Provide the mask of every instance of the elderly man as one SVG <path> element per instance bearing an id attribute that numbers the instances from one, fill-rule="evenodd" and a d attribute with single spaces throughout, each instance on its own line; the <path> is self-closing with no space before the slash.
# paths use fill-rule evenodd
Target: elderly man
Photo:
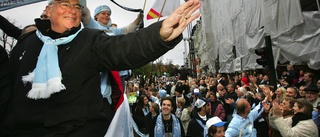
<path id="1" fill-rule="evenodd" d="M 260 104 L 253 109 L 251 111 L 251 106 L 249 102 L 245 99 L 240 99 L 237 103 L 236 110 L 237 108 L 237 114 L 235 114 L 228 127 L 225 134 L 226 137 L 234 137 L 238 136 L 249 137 L 255 137 L 257 136 L 257 132 L 253 124 L 256 119 L 264 112 L 264 107 L 260 107 Z M 266 104 L 265 102 L 264 105 Z"/>
<path id="2" fill-rule="evenodd" d="M 11 99 L 8 103 L 8 108 L 1 122 L 0 132 L 0 136 L 23 136 L 38 137 L 53 136 L 84 137 L 93 136 L 97 137 L 104 136 L 107 130 L 106 125 L 110 120 L 104 111 L 102 96 L 100 92 L 100 72 L 110 70 L 121 70 L 140 67 L 161 56 L 176 45 L 182 40 L 182 32 L 190 22 L 200 16 L 199 13 L 192 15 L 200 6 L 199 0 L 190 0 L 179 7 L 167 18 L 163 21 L 153 24 L 148 27 L 137 32 L 119 36 L 108 36 L 103 31 L 92 29 L 81 29 L 81 12 L 86 2 L 75 0 L 50 0 L 45 10 L 49 20 L 36 19 L 37 31 L 29 35 L 13 49 L 11 57 L 11 77 L 12 86 Z"/>
<path id="3" fill-rule="evenodd" d="M 265 102 L 270 99 L 271 95 L 270 94 L 271 90 L 267 87 L 265 88 L 264 89 L 264 94 L 266 95 L 265 99 L 254 108 L 252 110 L 250 103 L 245 99 L 239 99 L 236 105 L 236 113 L 230 123 L 226 131 L 225 136 L 228 137 L 234 137 L 238 136 L 249 137 L 253 137 L 257 136 L 257 132 L 253 124 L 256 119 L 265 111 L 263 110 L 269 111 L 270 105 L 271 104 Z"/>
<path id="4" fill-rule="evenodd" d="M 320 101 L 319 94 L 319 90 L 317 86 L 315 85 L 310 85 L 304 89 L 305 93 L 306 93 L 306 97 L 307 101 L 309 101 L 312 105 L 315 111 L 318 104 Z"/>

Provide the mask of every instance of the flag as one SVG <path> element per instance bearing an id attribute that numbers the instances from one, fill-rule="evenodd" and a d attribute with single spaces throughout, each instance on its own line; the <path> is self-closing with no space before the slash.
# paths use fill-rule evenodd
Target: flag
<path id="1" fill-rule="evenodd" d="M 110 80 L 112 87 L 112 98 L 113 102 L 111 106 L 115 109 L 115 114 L 110 124 L 106 134 L 105 137 L 111 137 L 115 136 L 120 137 L 134 137 L 133 131 L 134 132 L 135 131 L 139 136 L 143 137 L 147 137 L 149 135 L 142 134 L 139 130 L 133 119 L 131 115 L 130 109 L 127 97 L 123 90 L 122 85 L 122 83 L 118 71 L 110 71 L 110 75 L 108 75 L 112 78 Z"/>
<path id="2" fill-rule="evenodd" d="M 38 2 L 45 1 L 47 0 L 0 0 L 0 11 L 2 11 L 14 8 L 21 6 L 22 6 Z"/>
<path id="3" fill-rule="evenodd" d="M 148 13 L 147 16 L 147 20 L 152 19 L 158 18 L 170 15 L 180 4 L 180 0 L 156 0 L 152 7 Z"/>
<path id="4" fill-rule="evenodd" d="M 115 136 L 120 137 L 134 137 L 133 133 L 132 120 L 133 120 L 131 115 L 130 112 L 129 104 L 127 100 L 127 98 L 125 94 L 123 94 L 123 100 L 120 104 L 120 105 L 116 111 L 116 112 L 113 118 L 106 134 L 105 137 L 111 137 Z"/>

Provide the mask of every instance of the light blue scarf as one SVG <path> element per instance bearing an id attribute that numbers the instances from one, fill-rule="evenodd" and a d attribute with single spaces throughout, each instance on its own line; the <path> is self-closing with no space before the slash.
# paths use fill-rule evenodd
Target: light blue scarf
<path id="1" fill-rule="evenodd" d="M 42 35 L 40 31 L 38 30 L 37 29 L 36 34 L 39 38 L 44 44 L 39 55 L 36 67 L 33 72 L 30 73 L 26 76 L 22 76 L 22 81 L 25 83 L 29 82 L 32 83 L 32 89 L 28 92 L 27 97 L 33 99 L 43 99 L 48 98 L 53 94 L 61 91 L 62 90 L 66 89 L 66 87 L 61 83 L 62 77 L 61 72 L 59 67 L 58 54 L 57 55 L 58 50 L 57 46 L 68 43 L 73 40 L 82 29 L 80 29 L 74 34 L 67 37 L 60 38 L 56 39 L 51 39 L 50 37 Z"/>
<path id="2" fill-rule="evenodd" d="M 165 129 L 162 119 L 162 113 L 160 113 L 157 118 L 156 123 L 155 130 L 154 128 L 154 133 L 155 137 L 165 137 Z M 173 130 L 172 128 L 173 133 L 173 137 L 181 137 L 181 129 L 179 120 L 172 114 L 171 115 L 171 116 L 173 120 Z"/>

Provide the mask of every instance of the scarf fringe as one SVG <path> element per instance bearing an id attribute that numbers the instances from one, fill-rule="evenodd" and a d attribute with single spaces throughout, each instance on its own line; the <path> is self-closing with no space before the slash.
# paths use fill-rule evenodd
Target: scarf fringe
<path id="1" fill-rule="evenodd" d="M 66 89 L 65 85 L 61 83 L 61 80 L 57 81 L 53 81 L 49 80 L 48 83 L 48 91 L 51 95 L 52 94 L 62 91 L 60 90 L 65 90 Z"/>
<path id="2" fill-rule="evenodd" d="M 27 82 L 33 82 L 34 78 L 34 72 L 30 72 L 28 75 L 24 76 L 22 76 L 22 80 L 25 85 Z"/>
<path id="3" fill-rule="evenodd" d="M 33 99 L 37 100 L 38 99 L 42 99 L 51 97 L 50 96 L 50 95 L 47 91 L 46 84 L 40 83 L 33 83 L 32 85 L 32 89 L 27 93 L 27 97 Z"/>
<path id="4" fill-rule="evenodd" d="M 57 77 L 55 78 L 51 78 L 46 84 L 40 83 L 33 83 L 32 85 L 32 89 L 28 92 L 27 97 L 33 99 L 37 100 L 38 99 L 45 99 L 49 98 L 52 94 L 59 92 L 62 90 L 65 90 L 66 88 L 61 82 L 61 78 Z"/>

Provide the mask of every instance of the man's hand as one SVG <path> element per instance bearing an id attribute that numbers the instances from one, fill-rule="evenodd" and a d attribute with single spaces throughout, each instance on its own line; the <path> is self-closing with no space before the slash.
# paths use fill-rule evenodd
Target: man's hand
<path id="1" fill-rule="evenodd" d="M 194 12 L 200 8 L 200 0 L 188 0 L 187 2 L 181 5 L 163 21 L 160 30 L 160 35 L 163 40 L 168 42 L 174 39 L 180 35 L 184 30 L 187 26 L 187 25 L 200 16 L 200 13 L 195 13 L 197 14 L 192 15 Z"/>
<path id="2" fill-rule="evenodd" d="M 233 104 L 235 102 L 232 98 L 228 98 L 224 100 L 226 101 L 225 102 L 228 104 Z"/>

